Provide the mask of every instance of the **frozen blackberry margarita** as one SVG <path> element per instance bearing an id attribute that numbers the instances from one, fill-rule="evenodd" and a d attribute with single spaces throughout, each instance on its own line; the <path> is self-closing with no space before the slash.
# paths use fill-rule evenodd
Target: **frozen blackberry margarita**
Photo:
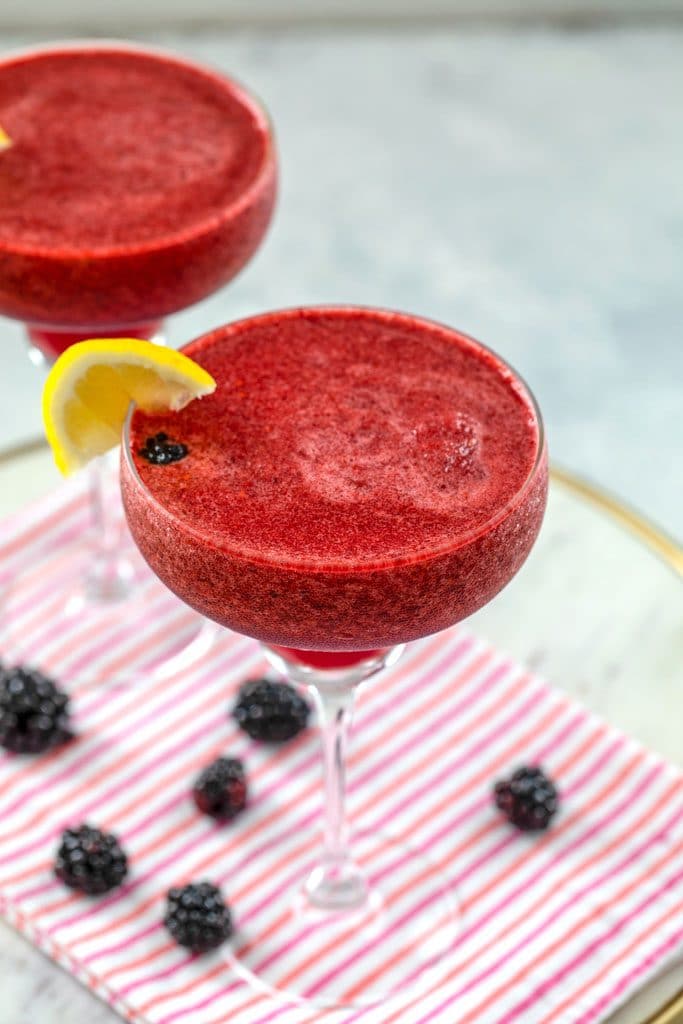
<path id="1" fill-rule="evenodd" d="M 163 318 L 202 299 L 229 281 L 252 258 L 271 219 L 276 189 L 276 162 L 268 116 L 243 88 L 225 76 L 172 55 L 123 43 L 83 42 L 38 48 L 0 58 L 0 120 L 4 143 L 0 149 L 0 313 L 25 323 L 35 361 L 52 361 L 75 342 L 93 337 L 160 339 Z M 110 492 L 101 465 L 92 465 L 92 508 L 98 541 L 80 545 L 72 560 L 72 579 L 65 582 L 64 617 L 95 615 L 114 628 L 116 618 L 135 617 L 136 586 L 144 584 L 148 592 L 137 597 L 148 608 L 154 586 L 162 604 L 164 592 L 142 566 L 142 574 L 123 553 L 118 485 Z M 188 625 L 186 613 L 182 636 L 159 644 L 148 667 L 161 667 L 202 634 L 201 650 L 207 637 L 199 619 Z M 13 647 L 14 613 L 23 605 L 20 587 L 9 595 L 3 606 L 4 642 Z"/>
<path id="2" fill-rule="evenodd" d="M 368 883 L 364 865 L 395 844 L 387 836 L 369 835 L 349 852 L 344 810 L 343 763 L 354 686 L 396 659 L 403 644 L 447 628 L 480 608 L 505 586 L 524 562 L 539 531 L 546 503 L 547 462 L 540 414 L 526 386 L 496 354 L 454 330 L 404 314 L 358 308 L 310 308 L 267 314 L 223 327 L 189 344 L 182 350 L 217 379 L 216 392 L 176 414 L 149 415 L 136 411 L 128 417 L 122 467 L 123 501 L 132 535 L 152 569 L 184 601 L 222 625 L 261 640 L 272 661 L 292 680 L 307 683 L 316 699 L 323 729 L 326 772 L 325 853 L 300 886 L 301 898 L 282 914 L 282 899 L 273 894 L 273 909 L 284 944 L 322 920 L 327 934 L 337 934 L 340 961 L 355 948 L 361 931 L 374 928 L 386 950 L 413 942 L 411 971 L 386 975 L 350 1001 L 369 1002 L 385 997 L 406 977 L 435 966 L 453 942 L 455 916 L 446 891 L 436 887 L 422 912 L 402 925 L 389 878 L 377 888 Z M 288 972 L 271 955 L 273 935 L 263 944 L 250 936 L 243 968 L 273 987 L 311 994 L 284 979 Z M 316 1002 L 346 1003 L 343 972 L 335 972 L 329 984 L 315 989 Z M 173 454 L 160 460 L 156 453 L 169 448 Z"/>
<path id="3" fill-rule="evenodd" d="M 252 257 L 269 223 L 275 194 L 275 165 L 271 135 L 265 114 L 241 87 L 221 75 L 174 56 L 129 45 L 92 43 L 40 48 L 0 60 L 0 123 L 12 143 L 0 153 L 0 313 L 27 323 L 33 340 L 51 358 L 77 338 L 117 334 L 146 337 L 166 315 L 195 303 L 228 282 Z"/>

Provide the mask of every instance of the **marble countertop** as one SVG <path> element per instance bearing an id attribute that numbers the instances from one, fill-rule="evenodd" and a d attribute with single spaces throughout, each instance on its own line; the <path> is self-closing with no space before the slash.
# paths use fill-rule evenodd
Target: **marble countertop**
<path id="1" fill-rule="evenodd" d="M 174 35 L 159 31 L 141 38 L 178 49 L 240 77 L 267 102 L 276 126 L 282 163 L 282 196 L 271 233 L 257 258 L 229 288 L 169 322 L 170 339 L 175 345 L 225 320 L 259 310 L 308 302 L 356 302 L 406 308 L 458 326 L 497 348 L 528 379 L 545 411 L 552 455 L 620 494 L 675 534 L 683 535 L 683 475 L 680 470 L 680 424 L 683 374 L 681 260 L 683 240 L 683 134 L 680 130 L 680 97 L 683 93 L 683 29 L 662 26 L 578 32 L 526 28 L 517 30 L 275 31 Z M 37 433 L 39 388 L 35 370 L 26 361 L 18 325 L 2 320 L 3 368 L 0 447 Z M 4 36 L 3 48 L 28 42 L 26 38 Z"/>

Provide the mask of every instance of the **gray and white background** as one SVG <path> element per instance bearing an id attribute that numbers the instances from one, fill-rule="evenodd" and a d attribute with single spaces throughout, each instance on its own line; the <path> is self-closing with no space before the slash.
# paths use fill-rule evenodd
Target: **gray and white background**
<path id="1" fill-rule="evenodd" d="M 528 379 L 545 411 L 552 455 L 559 462 L 616 492 L 676 535 L 683 532 L 681 449 L 683 410 L 683 0 L 608 0 L 604 2 L 421 0 L 304 0 L 135 2 L 123 0 L 114 8 L 81 0 L 3 0 L 0 12 L 2 50 L 36 40 L 86 34 L 127 36 L 166 45 L 217 66 L 242 79 L 266 101 L 276 125 L 282 168 L 281 197 L 273 227 L 260 254 L 230 287 L 169 322 L 170 341 L 177 345 L 220 322 L 266 308 L 313 302 L 355 302 L 399 307 L 454 324 L 499 350 Z M 39 374 L 27 361 L 19 325 L 0 319 L 3 353 L 0 449 L 38 434 Z"/>

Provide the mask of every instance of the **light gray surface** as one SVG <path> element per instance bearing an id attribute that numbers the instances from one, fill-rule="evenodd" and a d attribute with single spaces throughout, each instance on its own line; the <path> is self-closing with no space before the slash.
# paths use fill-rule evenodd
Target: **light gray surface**
<path id="1" fill-rule="evenodd" d="M 169 334 L 174 345 L 230 318 L 271 307 L 326 301 L 371 303 L 409 309 L 457 325 L 498 349 L 527 377 L 545 410 L 552 456 L 618 492 L 676 534 L 683 532 L 680 433 L 683 373 L 681 260 L 683 245 L 683 145 L 680 106 L 683 95 L 683 32 L 671 29 L 585 33 L 525 32 L 266 33 L 178 37 L 156 33 L 152 39 L 217 65 L 241 78 L 266 100 L 277 127 L 282 163 L 282 195 L 273 228 L 259 256 L 231 287 L 171 321 Z M 38 421 L 37 373 L 25 361 L 18 326 L 2 320 L 4 360 L 0 446 L 36 432 Z M 5 46 L 26 41 L 4 37 Z"/>
<path id="2" fill-rule="evenodd" d="M 121 1024 L 121 1018 L 77 982 L 41 955 L 21 937 L 0 921 L 0 981 L 2 985 L 2 1000 L 0 1004 L 0 1024 Z"/>
<path id="3" fill-rule="evenodd" d="M 594 21 L 606 18 L 643 18 L 664 17 L 683 13 L 683 0 L 192 0 L 148 0 L 143 5 L 137 0 L 118 0 L 117 5 L 93 4 L 91 0 L 4 0 L 0 10 L 0 26 L 20 30 L 24 27 L 85 25 L 110 31 L 120 31 L 120 26 L 152 26 L 161 21 L 179 26 L 214 23 L 229 27 L 232 23 L 261 24 L 304 22 L 328 23 L 332 20 L 365 22 L 380 19 L 400 20 L 420 18 L 489 21 L 570 18 Z"/>

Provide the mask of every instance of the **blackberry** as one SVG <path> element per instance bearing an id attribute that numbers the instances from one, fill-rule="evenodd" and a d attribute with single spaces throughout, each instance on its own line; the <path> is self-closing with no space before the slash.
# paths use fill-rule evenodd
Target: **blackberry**
<path id="1" fill-rule="evenodd" d="M 152 464 L 163 465 L 179 461 L 187 456 L 189 450 L 185 444 L 171 441 L 166 433 L 160 432 L 155 435 L 147 438 L 143 447 L 137 453 Z"/>
<path id="2" fill-rule="evenodd" d="M 231 820 L 246 806 L 247 788 L 243 763 L 238 759 L 220 757 L 205 768 L 198 777 L 193 788 L 194 801 L 199 810 L 221 821 Z"/>
<path id="3" fill-rule="evenodd" d="M 164 924 L 178 944 L 198 953 L 207 951 L 217 947 L 232 935 L 233 927 L 231 914 L 223 899 L 219 888 L 208 882 L 202 882 L 187 885 L 181 888 L 172 888 L 167 895 L 167 905 Z"/>
<path id="4" fill-rule="evenodd" d="M 514 771 L 509 780 L 503 780 L 496 783 L 494 789 L 495 803 L 513 825 L 523 831 L 541 831 L 548 827 L 558 808 L 558 792 L 553 782 L 538 766 L 523 766 Z"/>
<path id="5" fill-rule="evenodd" d="M 117 841 L 116 837 L 97 828 L 85 824 L 75 828 L 69 828 L 63 832 L 55 863 L 55 874 L 69 887 L 91 895 L 102 894 L 118 886 L 126 876 L 128 868 L 127 858 Z"/>
<path id="6" fill-rule="evenodd" d="M 281 742 L 291 739 L 306 728 L 310 712 L 310 706 L 291 685 L 262 678 L 245 682 L 239 692 L 237 701 L 231 713 L 239 725 L 252 739 L 270 742 Z"/>
<path id="7" fill-rule="evenodd" d="M 37 670 L 17 666 L 13 668 L 0 669 L 0 745 L 15 753 L 37 753 L 67 741 L 72 735 L 69 726 L 69 698 L 49 679 Z"/>

